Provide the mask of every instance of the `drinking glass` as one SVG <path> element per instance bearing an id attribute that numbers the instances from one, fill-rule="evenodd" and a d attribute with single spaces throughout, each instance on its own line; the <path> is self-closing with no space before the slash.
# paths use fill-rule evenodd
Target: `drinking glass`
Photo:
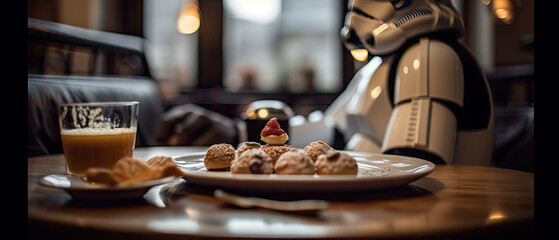
<path id="1" fill-rule="evenodd" d="M 95 167 L 111 169 L 116 162 L 123 157 L 132 157 L 136 139 L 137 126 L 139 107 L 139 102 L 96 102 L 74 103 L 64 103 L 58 105 L 60 131 L 64 154 L 66 162 L 66 170 L 67 174 L 81 175 L 83 176 L 88 168 Z"/>

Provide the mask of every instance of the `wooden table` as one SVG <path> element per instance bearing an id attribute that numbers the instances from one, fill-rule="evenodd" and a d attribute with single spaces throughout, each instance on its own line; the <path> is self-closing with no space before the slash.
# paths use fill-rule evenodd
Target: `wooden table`
<path id="1" fill-rule="evenodd" d="M 212 195 L 214 189 L 189 183 L 183 180 L 152 188 L 142 199 L 117 203 L 90 203 L 74 200 L 64 191 L 38 185 L 39 178 L 49 174 L 63 174 L 65 170 L 63 154 L 28 158 L 28 234 L 30 238 L 47 239 L 167 239 L 202 238 L 314 238 L 341 239 L 358 238 L 425 239 L 444 238 L 463 239 L 495 237 L 502 239 L 521 238 L 534 238 L 534 175 L 530 173 L 493 167 L 437 165 L 433 173 L 408 185 L 387 190 L 342 194 L 314 194 L 310 196 L 291 196 L 291 198 L 315 198 L 328 200 L 330 204 L 326 210 L 308 213 L 290 213 L 258 208 L 243 209 L 226 204 Z M 135 149 L 134 158 L 145 159 L 156 155 L 177 156 L 195 151 L 206 151 L 203 147 L 153 147 Z M 264 197 L 274 198 L 273 194 Z"/>

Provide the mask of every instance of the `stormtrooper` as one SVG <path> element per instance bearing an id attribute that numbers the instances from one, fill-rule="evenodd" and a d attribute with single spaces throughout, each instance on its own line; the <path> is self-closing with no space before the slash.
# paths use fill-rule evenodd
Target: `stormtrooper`
<path id="1" fill-rule="evenodd" d="M 288 107 L 260 100 L 248 106 L 247 113 L 265 112 L 264 123 L 271 117 L 283 117 L 288 123 L 291 144 L 295 147 L 304 147 L 311 141 L 322 140 L 335 148 L 353 151 L 403 155 L 416 157 L 443 164 L 491 165 L 492 159 L 494 118 L 492 97 L 487 80 L 475 58 L 458 40 L 464 36 L 464 22 L 449 0 L 349 0 L 344 26 L 340 32 L 345 46 L 352 54 L 365 53 L 370 55 L 367 63 L 355 75 L 347 87 L 324 112 L 320 120 L 296 124 Z M 246 136 L 247 126 L 253 126 L 242 121 L 236 122 L 223 116 L 215 116 L 192 106 L 186 105 L 172 111 L 163 117 L 161 132 L 162 145 L 209 145 L 211 141 L 234 142 L 237 137 L 241 141 L 257 139 L 262 126 L 256 128 L 255 137 Z M 268 115 L 277 111 L 278 116 Z"/>
<path id="2" fill-rule="evenodd" d="M 329 107 L 324 113 L 324 126 L 334 130 L 341 139 L 345 150 L 394 154 L 417 157 L 437 163 L 450 164 L 491 165 L 494 120 L 492 97 L 486 77 L 474 57 L 459 41 L 464 35 L 464 22 L 449 0 L 350 0 L 344 25 L 340 32 L 345 47 L 354 54 L 365 51 L 373 57 L 369 57 L 369 62 L 358 71 L 345 90 Z"/>

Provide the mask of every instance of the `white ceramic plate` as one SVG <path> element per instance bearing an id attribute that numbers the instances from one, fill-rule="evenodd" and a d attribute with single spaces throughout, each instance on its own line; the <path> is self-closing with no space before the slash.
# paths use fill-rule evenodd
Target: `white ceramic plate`
<path id="1" fill-rule="evenodd" d="M 155 186 L 175 181 L 179 177 L 169 177 L 147 181 L 145 181 L 134 183 L 110 185 L 104 184 L 96 184 L 88 182 L 83 178 L 75 175 L 47 175 L 40 179 L 39 183 L 44 186 L 56 188 L 64 190 L 75 199 L 86 200 L 92 200 L 96 201 L 103 200 L 120 200 L 125 199 L 140 198 L 150 189 Z"/>
<path id="2" fill-rule="evenodd" d="M 230 189 L 254 191 L 287 192 L 338 192 L 357 191 L 376 190 L 405 185 L 425 176 L 434 171 L 435 165 L 428 161 L 416 158 L 403 156 L 346 151 L 358 161 L 359 172 L 355 175 L 340 175 L 336 176 L 318 175 L 280 175 L 232 174 L 228 171 L 208 171 L 203 164 L 204 152 L 194 153 L 177 157 L 173 159 L 185 173 L 184 179 L 190 182 L 215 187 Z"/>

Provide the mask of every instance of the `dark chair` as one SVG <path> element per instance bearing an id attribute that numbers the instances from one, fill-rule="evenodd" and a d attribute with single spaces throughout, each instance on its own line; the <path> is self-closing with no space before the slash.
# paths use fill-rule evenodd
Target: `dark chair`
<path id="1" fill-rule="evenodd" d="M 140 107 L 136 143 L 137 147 L 152 145 L 155 138 L 155 134 L 163 111 L 163 106 L 156 83 L 152 79 L 144 78 L 77 76 L 35 75 L 28 75 L 28 156 L 62 153 L 62 148 L 59 130 L 56 105 L 60 103 L 71 102 L 116 101 L 140 101 Z"/>
<path id="2" fill-rule="evenodd" d="M 144 38 L 86 29 L 34 19 L 28 19 L 28 156 L 62 153 L 62 148 L 59 130 L 56 104 L 70 102 L 115 101 L 140 101 L 140 106 L 136 146 L 152 146 L 164 107 L 156 81 L 151 76 L 144 53 Z"/>

